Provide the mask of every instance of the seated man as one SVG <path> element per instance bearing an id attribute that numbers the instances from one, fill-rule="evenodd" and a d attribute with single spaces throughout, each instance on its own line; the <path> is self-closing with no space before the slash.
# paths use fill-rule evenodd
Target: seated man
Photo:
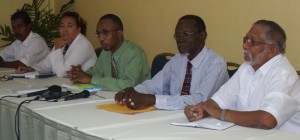
<path id="1" fill-rule="evenodd" d="M 85 72 L 78 66 L 72 66 L 72 70 L 68 72 L 69 77 L 73 82 L 90 83 L 96 85 L 100 85 L 103 90 L 116 91 L 123 89 L 127 87 L 134 86 L 142 82 L 150 77 L 146 54 L 144 53 L 143 49 L 138 46 L 130 41 L 124 40 L 123 33 L 123 25 L 119 17 L 115 15 L 111 14 L 107 14 L 100 18 L 98 22 L 96 31 L 95 35 L 100 42 L 104 50 L 100 55 L 94 66 L 89 69 Z"/>
<path id="2" fill-rule="evenodd" d="M 175 29 L 175 33 L 174 37 L 177 43 L 177 47 L 180 54 L 176 54 L 164 67 L 160 72 L 156 74 L 153 78 L 142 83 L 133 88 L 127 88 L 117 93 L 115 96 L 115 101 L 121 104 L 126 104 L 129 108 L 136 109 L 142 108 L 148 106 L 155 105 L 157 108 L 171 110 L 184 109 L 185 103 L 191 104 L 195 104 L 199 102 L 204 101 L 211 97 L 219 88 L 222 85 L 227 81 L 229 77 L 227 71 L 226 61 L 216 53 L 205 45 L 205 40 L 207 35 L 205 23 L 200 17 L 193 15 L 187 15 L 180 18 Z"/>
<path id="3" fill-rule="evenodd" d="M 0 51 L 0 67 L 17 68 L 20 66 L 31 66 L 36 63 L 43 59 L 49 52 L 49 49 L 46 43 L 43 38 L 39 35 L 35 33 L 31 32 L 31 20 L 28 14 L 24 11 L 16 11 L 11 17 L 11 25 L 15 36 L 17 40 L 14 41 L 11 45 Z"/>
<path id="4" fill-rule="evenodd" d="M 211 116 L 218 119 L 235 123 L 242 126 L 269 129 L 273 128 L 291 131 L 300 133 L 299 106 L 300 99 L 299 92 L 299 78 L 294 68 L 283 54 L 285 50 L 285 46 L 286 36 L 284 31 L 276 22 L 265 20 L 260 20 L 255 22 L 250 30 L 243 39 L 244 62 L 233 77 L 216 92 L 212 98 L 204 102 L 202 102 L 190 108 L 191 110 L 185 107 L 185 113 L 189 121 L 195 121 L 207 116 Z M 298 114 L 295 114 L 298 110 Z"/>

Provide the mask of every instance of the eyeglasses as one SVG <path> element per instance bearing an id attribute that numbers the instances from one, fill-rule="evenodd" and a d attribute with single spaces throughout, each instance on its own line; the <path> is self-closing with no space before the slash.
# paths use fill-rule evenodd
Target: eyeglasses
<path id="1" fill-rule="evenodd" d="M 253 46 L 265 45 L 269 45 L 270 46 L 275 44 L 270 44 L 263 42 L 259 42 L 249 38 L 250 37 L 244 37 L 243 40 L 243 44 L 244 44 L 248 45 L 252 47 Z"/>
<path id="2" fill-rule="evenodd" d="M 189 38 L 193 35 L 200 32 L 201 31 L 186 31 L 182 33 L 175 33 L 174 36 L 175 39 L 181 39 L 179 38 L 185 39 Z"/>
<path id="3" fill-rule="evenodd" d="M 1 77 L 0 76 L 0 81 L 8 81 L 13 79 L 13 77 L 11 76 L 5 75 Z"/>
<path id="4" fill-rule="evenodd" d="M 96 31 L 94 34 L 94 36 L 98 38 L 99 37 L 104 36 L 102 37 L 106 37 L 112 32 L 119 31 L 117 30 L 109 30 L 111 31 L 106 31 L 100 32 Z"/>

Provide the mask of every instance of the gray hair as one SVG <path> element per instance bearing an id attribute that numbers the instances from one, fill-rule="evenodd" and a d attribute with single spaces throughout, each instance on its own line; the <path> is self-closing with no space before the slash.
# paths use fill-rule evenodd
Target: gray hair
<path id="1" fill-rule="evenodd" d="M 266 34 L 267 38 L 274 41 L 277 43 L 279 50 L 279 52 L 283 54 L 285 52 L 286 42 L 286 36 L 285 31 L 281 28 L 282 27 L 273 21 L 265 20 L 260 20 L 256 21 L 253 25 L 259 25 L 267 28 L 268 30 Z"/>

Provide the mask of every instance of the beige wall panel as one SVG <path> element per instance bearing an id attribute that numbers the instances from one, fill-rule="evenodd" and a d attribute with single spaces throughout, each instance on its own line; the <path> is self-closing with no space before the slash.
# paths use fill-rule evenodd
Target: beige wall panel
<path id="1" fill-rule="evenodd" d="M 113 13 L 119 16 L 123 21 L 125 32 L 125 38 L 135 42 L 144 48 L 148 56 L 149 66 L 155 55 L 161 52 L 168 52 L 177 53 L 176 43 L 173 38 L 174 30 L 178 19 L 185 14 L 193 14 L 201 16 L 207 24 L 207 33 L 208 31 L 207 45 L 223 56 L 226 60 L 241 63 L 243 62 L 242 47 L 242 38 L 250 28 L 252 23 L 260 19 L 265 19 L 272 20 L 278 23 L 285 29 L 287 36 L 287 44 L 286 55 L 295 67 L 300 70 L 299 56 L 300 48 L 299 36 L 300 26 L 300 0 L 75 0 L 75 4 L 72 10 L 79 12 L 88 23 L 88 33 L 87 37 L 91 41 L 95 48 L 100 46 L 97 40 L 93 35 L 98 18 L 107 13 Z M 57 12 L 61 5 L 68 0 L 54 0 L 53 4 Z M 13 3 L 10 1 L 22 1 L 20 0 L 0 0 L 6 3 Z M 1 15 L 0 23 L 3 24 L 3 19 L 4 15 L 1 11 Z M 5 14 L 10 14 L 13 9 Z M 1 10 L 5 6 L 1 5 Z"/>

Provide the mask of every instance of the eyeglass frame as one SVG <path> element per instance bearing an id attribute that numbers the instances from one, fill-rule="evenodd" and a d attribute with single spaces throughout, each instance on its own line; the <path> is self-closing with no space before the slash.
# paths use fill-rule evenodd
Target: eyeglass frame
<path id="1" fill-rule="evenodd" d="M 99 31 L 94 32 L 94 36 L 98 38 L 99 37 L 103 36 L 106 37 L 111 33 L 117 31 L 119 31 L 119 29 L 115 29 L 106 31 L 105 30 L 101 32 L 97 32 Z"/>
<path id="2" fill-rule="evenodd" d="M 0 81 L 6 81 L 13 80 L 13 77 L 8 75 L 5 75 L 0 77 Z"/>
<path id="3" fill-rule="evenodd" d="M 243 38 L 243 44 L 246 44 L 252 47 L 254 46 L 265 45 L 269 46 L 276 45 L 274 44 L 268 44 L 270 43 L 256 41 L 246 36 L 244 37 Z"/>
<path id="4" fill-rule="evenodd" d="M 189 38 L 193 35 L 197 33 L 200 33 L 202 31 L 186 31 L 182 33 L 176 33 L 173 35 L 174 39 L 181 39 L 179 38 L 185 39 Z"/>

